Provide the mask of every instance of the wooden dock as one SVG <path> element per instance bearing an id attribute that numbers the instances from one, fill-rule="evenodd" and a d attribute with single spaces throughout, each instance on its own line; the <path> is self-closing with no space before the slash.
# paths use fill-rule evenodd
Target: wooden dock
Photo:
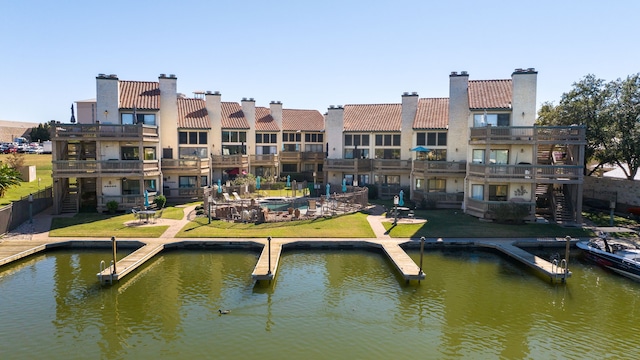
<path id="1" fill-rule="evenodd" d="M 154 245 L 147 244 L 120 260 L 116 264 L 116 272 L 113 274 L 113 268 L 109 265 L 103 270 L 97 274 L 98 279 L 101 285 L 111 284 L 119 280 L 142 265 L 146 261 L 161 251 L 165 248 L 165 243 L 160 244 L 152 244 Z"/>
<path id="2" fill-rule="evenodd" d="M 415 280 L 425 280 L 425 273 L 420 268 L 400 246 L 396 243 L 386 243 L 382 243 L 382 249 L 406 281 Z"/>
<path id="3" fill-rule="evenodd" d="M 530 253 L 510 243 L 498 243 L 484 242 L 482 243 L 478 243 L 478 245 L 491 248 L 498 250 L 514 259 L 519 261 L 540 273 L 548 277 L 553 282 L 565 282 L 571 276 L 571 272 L 557 265 Z"/>
<path id="4" fill-rule="evenodd" d="M 281 242 L 271 241 L 271 244 L 265 244 L 265 245 L 252 274 L 253 280 L 274 280 L 277 269 L 282 250 L 283 245 Z"/>

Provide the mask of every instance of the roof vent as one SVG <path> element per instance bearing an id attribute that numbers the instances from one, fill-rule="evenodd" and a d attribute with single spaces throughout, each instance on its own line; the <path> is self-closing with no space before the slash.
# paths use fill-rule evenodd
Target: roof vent
<path id="1" fill-rule="evenodd" d="M 414 96 L 417 96 L 419 94 L 416 92 L 412 92 L 413 97 Z"/>
<path id="2" fill-rule="evenodd" d="M 468 72 L 466 71 L 461 71 L 460 74 L 463 75 L 468 75 Z"/>
<path id="3" fill-rule="evenodd" d="M 101 78 L 105 77 L 105 74 L 103 73 L 101 73 L 97 75 L 99 76 L 97 77 Z"/>
<path id="4" fill-rule="evenodd" d="M 330 105 L 329 108 L 329 109 L 333 109 L 336 107 L 334 105 Z"/>
<path id="5" fill-rule="evenodd" d="M 176 76 L 175 74 L 170 74 L 169 76 L 170 78 L 174 78 L 175 80 Z"/>
<path id="6" fill-rule="evenodd" d="M 166 76 L 166 74 L 161 73 L 159 77 L 161 78 L 165 78 Z"/>
<path id="7" fill-rule="evenodd" d="M 403 96 L 408 96 L 409 94 L 409 92 L 403 92 Z"/>
<path id="8" fill-rule="evenodd" d="M 211 95 L 213 93 L 209 90 L 208 90 L 204 93 L 207 95 Z"/>
<path id="9" fill-rule="evenodd" d="M 255 101 L 254 98 L 249 98 L 249 101 Z"/>
<path id="10" fill-rule="evenodd" d="M 525 71 L 521 68 L 517 68 L 516 70 L 515 68 L 515 72 L 521 72 Z"/>
<path id="11" fill-rule="evenodd" d="M 212 94 L 216 95 L 220 95 L 220 92 L 218 91 L 214 91 L 214 93 Z"/>
<path id="12" fill-rule="evenodd" d="M 248 98 L 244 97 L 243 96 L 242 101 L 247 101 L 247 99 Z"/>
<path id="13" fill-rule="evenodd" d="M 535 72 L 535 68 L 528 68 L 527 71 L 531 72 Z"/>
<path id="14" fill-rule="evenodd" d="M 456 71 L 452 71 L 450 75 L 455 76 L 457 75 L 457 72 Z"/>
<path id="15" fill-rule="evenodd" d="M 115 74 L 110 74 L 109 77 L 112 78 L 117 78 L 117 75 Z"/>

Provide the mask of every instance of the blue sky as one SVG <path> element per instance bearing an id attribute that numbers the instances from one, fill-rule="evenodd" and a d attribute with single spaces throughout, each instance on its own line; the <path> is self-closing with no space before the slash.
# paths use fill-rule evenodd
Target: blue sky
<path id="1" fill-rule="evenodd" d="M 535 68 L 538 72 L 538 104 L 547 101 L 557 102 L 572 84 L 590 73 L 609 81 L 640 72 L 637 19 L 640 1 L 412 1 L 252 1 L 157 0 L 63 1 L 0 0 L 0 119 L 41 123 L 53 119 L 68 123 L 72 102 L 95 97 L 95 78 L 99 73 L 116 74 L 123 80 L 156 81 L 160 73 L 177 74 L 179 92 L 189 95 L 198 90 L 221 91 L 223 101 L 239 102 L 242 97 L 254 97 L 258 106 L 267 106 L 272 99 L 282 101 L 285 108 L 326 110 L 330 105 L 365 103 L 400 103 L 403 91 L 418 92 L 421 97 L 448 97 L 449 72 L 467 70 L 472 80 L 509 78 L 515 68 Z"/>

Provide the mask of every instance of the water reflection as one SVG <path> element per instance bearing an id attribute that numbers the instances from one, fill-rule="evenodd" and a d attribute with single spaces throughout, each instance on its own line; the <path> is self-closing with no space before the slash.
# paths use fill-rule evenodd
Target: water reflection
<path id="1" fill-rule="evenodd" d="M 427 280 L 406 284 L 381 253 L 365 251 L 291 251 L 283 253 L 276 282 L 253 283 L 250 276 L 259 254 L 243 251 L 177 250 L 163 253 L 121 282 L 111 287 L 100 288 L 96 279 L 99 261 L 109 256 L 108 252 L 65 251 L 52 253 L 6 267 L 0 273 L 0 317 L 7 326 L 0 328 L 0 348 L 4 354 L 18 349 L 22 358 L 170 358 L 198 357 L 279 359 L 284 358 L 366 358 L 370 359 L 405 358 L 557 358 L 559 353 L 568 358 L 630 358 L 640 345 L 635 315 L 638 311 L 639 284 L 612 275 L 573 256 L 573 275 L 568 284 L 550 284 L 532 275 L 527 268 L 500 255 L 482 251 L 426 251 L 423 262 Z M 218 309 L 232 309 L 231 315 L 219 316 Z M 30 335 L 25 338 L 9 328 L 19 328 Z M 418 251 L 409 254 L 419 262 Z"/>

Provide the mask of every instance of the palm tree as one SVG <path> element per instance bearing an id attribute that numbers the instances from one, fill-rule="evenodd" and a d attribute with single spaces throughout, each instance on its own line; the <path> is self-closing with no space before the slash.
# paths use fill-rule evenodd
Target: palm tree
<path id="1" fill-rule="evenodd" d="M 0 167 L 0 197 L 4 197 L 5 193 L 10 187 L 20 185 L 22 180 L 19 172 L 15 168 L 11 167 L 6 164 L 2 164 Z"/>

